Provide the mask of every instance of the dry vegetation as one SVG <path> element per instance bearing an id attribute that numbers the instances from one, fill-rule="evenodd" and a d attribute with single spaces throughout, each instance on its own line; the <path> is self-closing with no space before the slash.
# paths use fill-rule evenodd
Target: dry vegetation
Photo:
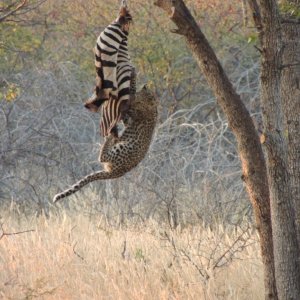
<path id="1" fill-rule="evenodd" d="M 103 220 L 97 220 L 83 215 L 73 216 L 65 215 L 58 217 L 53 214 L 49 219 L 43 216 L 22 220 L 13 216 L 2 218 L 3 227 L 0 236 L 0 299 L 173 299 L 263 299 L 262 267 L 260 260 L 256 233 L 252 233 L 248 226 L 225 232 L 222 226 L 211 229 L 200 226 L 193 226 L 172 231 L 150 220 L 145 224 L 127 225 L 119 228 L 109 225 Z M 25 230 L 35 230 L 14 235 L 5 235 Z"/>
<path id="2" fill-rule="evenodd" d="M 33 3 L 44 3 L 25 17 L 14 15 L 13 21 L 0 23 L 0 40 L 7 41 L 0 50 L 0 142 L 0 299 L 263 299 L 262 269 L 256 232 L 252 230 L 252 211 L 243 186 L 235 141 L 226 121 L 184 43 L 169 32 L 169 21 L 150 3 L 139 0 L 130 1 L 135 21 L 130 38 L 131 55 L 139 72 L 139 84 L 147 82 L 161 100 L 160 119 L 149 155 L 140 166 L 121 179 L 93 184 L 55 208 L 49 200 L 54 195 L 86 174 L 99 169 L 97 160 L 99 148 L 99 116 L 85 110 L 82 103 L 92 90 L 94 83 L 94 72 L 92 48 L 99 32 L 112 18 L 112 1 L 98 1 L 49 1 L 37 0 Z M 258 62 L 251 43 L 255 36 L 248 39 L 248 28 L 243 28 L 240 2 L 236 0 L 226 3 L 220 0 L 207 2 L 199 1 L 187 1 L 212 42 L 225 68 L 254 118 L 259 118 L 258 99 Z"/>

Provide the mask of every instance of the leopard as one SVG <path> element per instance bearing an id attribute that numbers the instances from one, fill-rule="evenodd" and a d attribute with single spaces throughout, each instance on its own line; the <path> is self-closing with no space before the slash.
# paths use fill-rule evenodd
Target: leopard
<path id="1" fill-rule="evenodd" d="M 134 99 L 131 103 L 123 119 L 124 128 L 122 133 L 118 136 L 111 134 L 106 137 L 104 142 L 100 149 L 99 161 L 102 165 L 102 170 L 90 174 L 81 179 L 72 186 L 64 191 L 54 196 L 53 201 L 54 203 L 79 191 L 86 185 L 92 182 L 100 180 L 116 179 L 124 175 L 138 165 L 145 157 L 150 147 L 158 117 L 158 102 L 157 98 L 151 90 L 150 91 L 145 84 L 140 90 L 136 92 Z"/>

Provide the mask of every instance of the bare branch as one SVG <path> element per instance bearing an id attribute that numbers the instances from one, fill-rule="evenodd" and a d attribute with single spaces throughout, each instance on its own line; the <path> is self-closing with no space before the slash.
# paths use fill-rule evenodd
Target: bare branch
<path id="1" fill-rule="evenodd" d="M 27 0 L 24 0 L 16 6 L 17 7 L 9 11 L 5 14 L 2 16 L 0 16 L 0 22 L 4 21 L 5 19 L 14 14 L 25 6 L 27 2 Z M 9 7 L 8 7 L 9 10 L 11 8 Z M 3 10 L 7 10 L 7 7 L 6 9 Z"/>
<path id="2" fill-rule="evenodd" d="M 216 259 L 212 268 L 213 270 L 218 267 L 220 266 L 220 262 L 229 255 L 230 256 L 226 259 L 231 261 L 235 253 L 242 250 L 247 244 L 247 238 L 243 238 L 245 234 L 249 234 L 250 227 L 248 223 L 247 226 L 237 237 L 236 237 L 234 241 L 227 249 L 227 250 Z M 223 263 L 222 266 L 224 265 Z"/>
<path id="3" fill-rule="evenodd" d="M 76 241 L 72 249 L 73 253 L 82 260 L 84 260 L 84 257 L 83 257 L 79 254 L 78 253 L 75 249 L 75 248 L 77 244 L 77 243 Z"/>
<path id="4" fill-rule="evenodd" d="M 125 259 L 126 257 L 127 247 L 127 243 L 126 238 L 123 242 L 123 249 L 121 253 L 122 258 Z"/>
<path id="5" fill-rule="evenodd" d="M 30 232 L 34 232 L 36 230 L 30 229 L 32 230 L 28 230 L 16 232 L 9 233 L 5 232 L 4 228 L 3 230 L 3 225 L 5 224 L 0 224 L 1 230 L 2 232 L 0 236 L 0 241 L 4 236 L 8 236 L 17 235 Z"/>

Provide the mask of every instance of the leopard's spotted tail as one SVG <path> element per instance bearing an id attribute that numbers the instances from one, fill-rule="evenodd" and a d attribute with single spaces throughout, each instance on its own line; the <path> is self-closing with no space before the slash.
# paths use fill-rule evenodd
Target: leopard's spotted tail
<path id="1" fill-rule="evenodd" d="M 87 184 L 97 180 L 114 179 L 124 174 L 115 174 L 111 172 L 103 171 L 99 171 L 94 173 L 93 173 L 86 176 L 80 180 L 68 189 L 54 196 L 53 201 L 54 203 L 77 192 L 78 191 Z"/>

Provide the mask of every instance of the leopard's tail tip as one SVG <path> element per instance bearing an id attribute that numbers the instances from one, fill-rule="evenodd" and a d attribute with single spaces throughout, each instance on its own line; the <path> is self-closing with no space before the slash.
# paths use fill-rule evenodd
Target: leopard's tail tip
<path id="1" fill-rule="evenodd" d="M 61 199 L 63 198 L 59 195 L 61 194 L 57 194 L 53 197 L 52 202 L 54 203 L 56 203 Z"/>

